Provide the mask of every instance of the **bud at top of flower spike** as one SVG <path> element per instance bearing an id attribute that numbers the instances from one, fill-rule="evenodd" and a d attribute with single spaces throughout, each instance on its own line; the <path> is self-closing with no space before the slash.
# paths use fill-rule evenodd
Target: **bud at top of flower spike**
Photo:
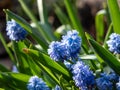
<path id="1" fill-rule="evenodd" d="M 110 40 L 107 41 L 108 46 L 110 51 L 114 53 L 115 54 L 120 54 L 120 35 L 115 33 L 112 33 L 110 36 Z"/>
<path id="2" fill-rule="evenodd" d="M 80 52 L 81 46 L 82 41 L 78 34 L 80 34 L 75 30 L 71 30 L 73 31 L 68 31 L 67 34 L 68 35 L 62 36 L 62 44 L 63 42 L 66 46 L 69 52 L 72 59 L 78 57 L 78 53 Z"/>
<path id="3" fill-rule="evenodd" d="M 29 81 L 27 85 L 27 89 L 30 90 L 50 90 L 50 89 L 42 79 L 37 77 L 38 76 L 32 76 L 29 80 Z"/>
<path id="4" fill-rule="evenodd" d="M 80 89 L 81 90 L 92 90 L 92 89 L 95 84 L 95 78 L 92 71 L 90 70 L 88 66 L 83 63 L 82 61 L 78 61 L 77 63 L 72 66 L 73 71 L 72 69 L 73 77 L 74 82 L 75 80 L 75 85 L 79 87 Z"/>
<path id="5" fill-rule="evenodd" d="M 7 35 L 8 35 L 10 40 L 19 41 L 20 40 L 24 40 L 27 34 L 26 30 L 25 30 L 17 23 L 13 20 L 9 21 L 7 21 L 6 32 L 7 30 Z"/>

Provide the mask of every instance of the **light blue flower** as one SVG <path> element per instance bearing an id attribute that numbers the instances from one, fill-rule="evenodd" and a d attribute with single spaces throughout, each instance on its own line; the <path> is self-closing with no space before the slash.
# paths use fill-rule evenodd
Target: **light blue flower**
<path id="1" fill-rule="evenodd" d="M 54 41 L 50 43 L 52 44 L 49 45 L 48 53 L 53 60 L 58 61 L 62 61 L 63 63 L 64 60 L 68 60 L 69 59 L 69 55 L 68 51 L 66 47 L 63 43 L 56 41 L 57 42 Z"/>
<path id="2" fill-rule="evenodd" d="M 115 84 L 117 85 L 116 86 L 117 90 L 120 90 L 120 76 L 119 78 L 119 82 Z"/>
<path id="3" fill-rule="evenodd" d="M 27 89 L 30 90 L 50 90 L 50 89 L 42 79 L 37 77 L 38 76 L 32 76 L 29 80 L 27 85 Z"/>
<path id="4" fill-rule="evenodd" d="M 55 90 L 62 90 L 60 86 L 56 85 L 54 89 Z"/>
<path id="5" fill-rule="evenodd" d="M 66 61 L 64 61 L 64 65 L 70 70 L 72 69 L 72 64 L 70 62 Z"/>
<path id="6" fill-rule="evenodd" d="M 72 66 L 73 72 L 72 70 L 73 75 L 73 79 L 75 82 L 76 86 L 80 88 L 82 90 L 89 90 L 90 89 L 91 90 L 95 84 L 95 79 L 93 73 L 89 68 L 89 67 L 82 62 L 83 61 L 78 61 L 77 63 Z"/>
<path id="7" fill-rule="evenodd" d="M 100 78 L 97 78 L 96 80 L 97 88 L 100 90 L 112 90 L 113 87 L 113 83 L 111 81 L 115 79 L 110 77 L 112 76 L 110 75 L 105 74 L 107 73 L 102 73 Z"/>
<path id="8" fill-rule="evenodd" d="M 120 54 L 120 35 L 115 33 L 112 33 L 110 36 L 110 40 L 107 41 L 108 46 L 110 51 L 114 53 L 115 54 Z"/>
<path id="9" fill-rule="evenodd" d="M 7 30 L 7 35 L 8 35 L 10 40 L 19 41 L 20 40 L 24 40 L 27 34 L 26 30 L 25 30 L 18 24 L 13 20 L 9 21 L 7 21 L 6 32 Z"/>
<path id="10" fill-rule="evenodd" d="M 78 34 L 80 34 L 75 30 L 71 30 L 73 31 L 68 31 L 67 34 L 68 35 L 62 36 L 62 41 L 61 42 L 65 44 L 69 52 L 72 59 L 77 58 L 81 48 L 81 45 L 82 41 Z"/>

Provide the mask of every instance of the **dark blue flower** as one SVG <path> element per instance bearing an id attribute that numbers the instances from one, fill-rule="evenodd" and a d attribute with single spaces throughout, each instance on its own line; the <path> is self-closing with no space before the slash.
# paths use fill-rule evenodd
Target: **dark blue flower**
<path id="1" fill-rule="evenodd" d="M 115 84 L 117 85 L 116 86 L 117 90 L 120 90 L 120 76 L 119 78 L 119 82 Z"/>
<path id="2" fill-rule="evenodd" d="M 30 90 L 50 90 L 50 89 L 42 79 L 37 77 L 38 76 L 32 76 L 29 80 L 29 81 L 27 85 L 27 89 Z"/>
<path id="3" fill-rule="evenodd" d="M 61 42 L 65 44 L 69 52 L 72 59 L 75 58 L 77 58 L 81 48 L 81 45 L 82 41 L 78 34 L 79 33 L 75 30 L 71 30 L 73 31 L 69 31 L 66 33 L 68 34 L 62 37 L 62 41 Z"/>
<path id="4" fill-rule="evenodd" d="M 114 53 L 115 54 L 120 54 L 120 35 L 115 33 L 112 33 L 110 36 L 110 40 L 107 41 L 108 46 L 110 51 Z"/>
<path id="5" fill-rule="evenodd" d="M 26 30 L 25 30 L 18 24 L 13 20 L 9 21 L 7 21 L 7 28 L 6 26 L 7 35 L 8 35 L 10 40 L 18 41 L 21 40 L 25 39 L 27 33 Z"/>
<path id="6" fill-rule="evenodd" d="M 63 43 L 59 42 L 55 41 L 57 42 L 54 41 L 50 43 L 52 44 L 49 45 L 48 53 L 53 60 L 58 61 L 62 61 L 63 63 L 64 60 L 68 60 L 69 59 L 69 55 L 68 51 L 66 47 Z"/>
<path id="7" fill-rule="evenodd" d="M 95 78 L 92 71 L 90 70 L 88 66 L 83 63 L 82 61 L 78 61 L 77 63 L 72 66 L 73 72 L 72 70 L 73 75 L 73 79 L 75 82 L 76 86 L 77 86 L 82 90 L 87 90 L 93 88 L 93 87 L 95 84 Z"/>
<path id="8" fill-rule="evenodd" d="M 112 79 L 112 74 L 110 75 L 105 74 L 107 73 L 101 73 L 101 77 L 96 79 L 97 88 L 100 90 L 112 90 L 113 89 L 113 85 L 112 80 L 116 79 L 115 78 L 114 76 Z"/>
<path id="9" fill-rule="evenodd" d="M 108 75 L 107 76 L 110 81 L 114 82 L 118 82 L 119 80 L 119 76 L 113 72 Z"/>

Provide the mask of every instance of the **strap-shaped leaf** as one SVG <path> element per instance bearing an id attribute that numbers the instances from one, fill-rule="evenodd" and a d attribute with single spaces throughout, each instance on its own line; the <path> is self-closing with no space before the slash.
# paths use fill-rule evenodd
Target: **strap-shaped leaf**
<path id="1" fill-rule="evenodd" d="M 105 27 L 104 22 L 104 17 L 106 13 L 107 12 L 103 9 L 104 10 L 100 10 L 96 15 L 95 19 L 96 33 L 96 38 L 98 42 L 99 42 L 103 41 L 104 33 L 104 25 Z"/>
<path id="2" fill-rule="evenodd" d="M 113 23 L 113 27 L 115 32 L 120 34 L 120 23 L 119 25 L 120 17 L 120 10 L 118 5 L 117 0 L 107 0 L 108 2 L 108 6 L 111 18 Z"/>
<path id="3" fill-rule="evenodd" d="M 11 90 L 12 89 L 12 90 L 17 90 L 17 89 L 26 90 L 27 88 L 26 88 L 27 87 L 27 84 L 29 79 L 31 77 L 25 74 L 21 74 L 21 73 L 11 73 L 11 72 L 4 72 L 4 73 L 3 72 L 0 72 L 0 85 L 5 85 L 7 87 L 11 88 L 7 90 Z M 2 86 L 0 86 L 1 88 Z M 4 87 L 4 86 L 3 87 Z"/>
<path id="4" fill-rule="evenodd" d="M 73 26 L 73 28 L 79 31 L 81 37 L 82 37 L 83 46 L 87 51 L 88 47 L 88 44 L 86 39 L 85 34 L 82 27 L 78 17 L 76 8 L 75 7 L 71 2 L 71 0 L 64 0 L 65 5 L 69 16 Z"/>
<path id="5" fill-rule="evenodd" d="M 34 58 L 34 60 L 38 63 L 40 63 L 51 70 L 52 70 L 53 74 L 54 72 L 57 73 L 59 75 L 63 75 L 64 78 L 69 81 L 72 79 L 71 74 L 67 69 L 61 66 L 61 65 L 54 61 L 48 56 L 47 55 L 35 50 L 29 49 L 25 49 L 24 52 L 26 52 L 30 57 Z"/>
<path id="6" fill-rule="evenodd" d="M 103 59 L 116 73 L 120 75 L 120 62 L 107 50 L 100 45 L 95 41 L 90 39 L 89 41 L 94 50 L 97 54 L 97 55 Z"/>

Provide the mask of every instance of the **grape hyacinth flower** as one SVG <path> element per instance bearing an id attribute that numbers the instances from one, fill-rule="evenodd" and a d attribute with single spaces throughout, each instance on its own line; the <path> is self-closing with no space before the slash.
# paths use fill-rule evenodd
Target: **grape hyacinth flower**
<path id="1" fill-rule="evenodd" d="M 63 90 L 59 87 L 61 86 L 56 85 L 54 89 L 55 90 Z"/>
<path id="2" fill-rule="evenodd" d="M 78 53 L 80 52 L 81 47 L 81 43 L 82 41 L 78 34 L 80 34 L 75 30 L 71 30 L 73 31 L 68 31 L 67 34 L 68 35 L 62 36 L 62 41 L 61 42 L 65 44 L 67 48 L 69 53 L 70 53 L 71 58 L 73 59 L 78 57 Z"/>
<path id="3" fill-rule="evenodd" d="M 119 81 L 119 77 L 116 73 L 115 75 L 115 72 L 112 72 L 108 75 L 107 76 L 111 82 L 118 82 Z"/>
<path id="4" fill-rule="evenodd" d="M 115 84 L 117 85 L 116 86 L 117 90 L 120 90 L 120 76 L 119 78 L 119 82 Z"/>
<path id="5" fill-rule="evenodd" d="M 55 41 L 57 42 L 54 41 L 50 43 L 52 44 L 49 45 L 48 53 L 53 60 L 58 61 L 62 61 L 63 62 L 65 60 L 69 59 L 69 54 L 65 45 L 64 46 L 61 42 Z"/>
<path id="6" fill-rule="evenodd" d="M 88 66 L 83 63 L 82 61 L 78 61 L 77 63 L 72 66 L 73 71 L 72 69 L 73 77 L 74 82 L 75 80 L 75 85 L 81 89 L 82 90 L 90 90 L 94 87 L 95 83 L 95 78 L 92 71 L 90 70 Z"/>
<path id="7" fill-rule="evenodd" d="M 29 80 L 29 81 L 27 85 L 27 89 L 30 90 L 50 90 L 50 89 L 42 79 L 37 77 L 38 76 L 32 76 Z"/>
<path id="8" fill-rule="evenodd" d="M 112 75 L 108 75 L 105 73 L 101 73 L 101 77 L 96 79 L 97 88 L 100 90 L 112 90 L 113 86 L 113 83 L 110 81 L 112 81 L 116 78 L 112 78 L 110 77 L 114 75 L 110 74 Z"/>
<path id="9" fill-rule="evenodd" d="M 27 34 L 26 30 L 25 30 L 17 23 L 13 20 L 9 21 L 7 21 L 6 32 L 7 30 L 7 35 L 8 35 L 10 40 L 19 41 L 20 40 L 24 40 Z"/>
<path id="10" fill-rule="evenodd" d="M 70 60 L 75 63 L 77 61 L 73 61 L 77 58 L 78 58 L 78 55 L 80 51 L 81 47 L 81 39 L 78 35 L 78 32 L 75 30 L 71 31 L 69 31 L 68 30 L 67 35 L 63 36 L 61 42 L 56 41 L 55 43 L 55 41 L 51 42 L 51 44 L 49 46 L 48 53 L 52 59 L 56 61 L 60 61 L 64 62 L 64 60 Z"/>
<path id="11" fill-rule="evenodd" d="M 120 54 L 120 35 L 115 33 L 112 33 L 110 36 L 110 40 L 107 41 L 108 46 L 110 51 L 114 53 L 115 54 Z"/>

